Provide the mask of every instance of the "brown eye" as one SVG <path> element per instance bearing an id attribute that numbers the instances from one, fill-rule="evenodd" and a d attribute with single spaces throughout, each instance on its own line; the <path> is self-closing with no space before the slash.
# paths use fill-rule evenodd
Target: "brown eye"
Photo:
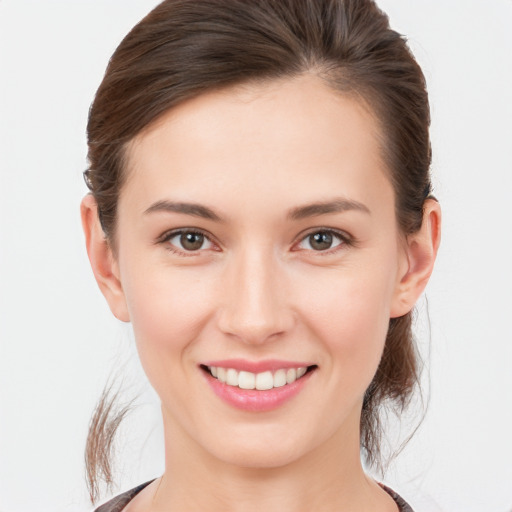
<path id="1" fill-rule="evenodd" d="M 183 233 L 180 237 L 180 243 L 184 249 L 193 251 L 195 250 L 199 250 L 203 244 L 204 240 L 204 235 L 197 233 Z"/>
<path id="2" fill-rule="evenodd" d="M 306 236 L 299 244 L 299 248 L 316 251 L 325 251 L 331 249 L 344 243 L 345 241 L 342 236 L 335 232 L 326 230 L 314 232 Z"/>
<path id="3" fill-rule="evenodd" d="M 333 240 L 333 236 L 327 232 L 318 232 L 320 233 L 315 233 L 309 236 L 309 242 L 311 247 L 315 250 L 325 250 L 330 248 L 332 244 Z"/>
<path id="4" fill-rule="evenodd" d="M 212 247 L 212 244 L 208 238 L 202 233 L 193 231 L 182 231 L 174 234 L 168 238 L 168 243 L 170 244 L 179 250 L 190 252 L 194 251 L 198 251 L 202 249 L 208 249 Z"/>

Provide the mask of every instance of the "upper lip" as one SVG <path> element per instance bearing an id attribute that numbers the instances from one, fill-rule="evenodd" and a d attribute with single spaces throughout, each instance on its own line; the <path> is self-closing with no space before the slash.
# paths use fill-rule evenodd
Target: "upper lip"
<path id="1" fill-rule="evenodd" d="M 245 371 L 253 373 L 259 373 L 267 371 L 275 372 L 280 369 L 307 367 L 312 366 L 314 363 L 303 361 L 296 361 L 284 360 L 270 359 L 258 361 L 252 361 L 244 359 L 226 359 L 224 360 L 218 360 L 203 362 L 202 365 L 212 367 L 232 368 L 238 371 Z"/>

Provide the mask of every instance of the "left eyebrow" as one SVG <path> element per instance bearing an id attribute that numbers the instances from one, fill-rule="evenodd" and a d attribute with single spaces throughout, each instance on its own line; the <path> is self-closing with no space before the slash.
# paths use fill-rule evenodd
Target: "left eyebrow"
<path id="1" fill-rule="evenodd" d="M 287 218 L 294 220 L 299 220 L 310 217 L 333 213 L 339 213 L 354 210 L 363 212 L 367 214 L 371 215 L 369 208 L 364 204 L 357 201 L 343 198 L 337 198 L 333 200 L 313 203 L 291 209 L 288 213 Z"/>

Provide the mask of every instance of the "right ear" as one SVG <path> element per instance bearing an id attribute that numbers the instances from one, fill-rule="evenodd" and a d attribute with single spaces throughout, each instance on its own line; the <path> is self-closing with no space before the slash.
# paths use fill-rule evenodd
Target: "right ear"
<path id="1" fill-rule="evenodd" d="M 126 322 L 130 321 L 128 310 L 119 275 L 119 268 L 116 260 L 113 254 L 110 244 L 105 236 L 99 220 L 97 204 L 92 194 L 87 194 L 83 199 L 81 203 L 81 218 L 86 241 L 86 246 L 89 259 L 95 278 L 101 291 L 105 297 L 114 316 L 120 320 Z"/>

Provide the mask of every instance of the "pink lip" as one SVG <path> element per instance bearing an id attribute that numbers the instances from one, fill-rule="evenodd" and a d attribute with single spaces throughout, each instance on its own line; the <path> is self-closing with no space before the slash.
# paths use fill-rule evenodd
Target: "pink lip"
<path id="1" fill-rule="evenodd" d="M 205 366 L 215 367 L 232 368 L 238 371 L 247 371 L 253 373 L 260 373 L 266 371 L 270 371 L 274 372 L 280 369 L 284 369 L 306 367 L 313 365 L 315 363 L 308 362 L 286 361 L 274 359 L 271 359 L 259 361 L 251 361 L 243 359 L 231 359 L 227 360 L 222 360 L 210 361 L 202 363 Z"/>
<path id="2" fill-rule="evenodd" d="M 256 412 L 264 412 L 273 410 L 281 406 L 300 393 L 314 372 L 309 372 L 291 384 L 268 390 L 247 390 L 225 384 L 212 376 L 206 371 L 202 371 L 210 387 L 216 395 L 229 405 L 241 410 Z M 219 360 L 213 364 L 208 363 L 208 366 L 217 366 L 239 369 L 232 360 L 225 366 Z M 257 371 L 247 369 L 247 365 L 239 370 L 250 371 L 256 373 L 260 371 L 269 371 L 268 360 L 263 368 L 259 366 Z M 307 366 L 303 364 L 283 366 L 281 362 L 276 369 L 283 368 Z"/>

